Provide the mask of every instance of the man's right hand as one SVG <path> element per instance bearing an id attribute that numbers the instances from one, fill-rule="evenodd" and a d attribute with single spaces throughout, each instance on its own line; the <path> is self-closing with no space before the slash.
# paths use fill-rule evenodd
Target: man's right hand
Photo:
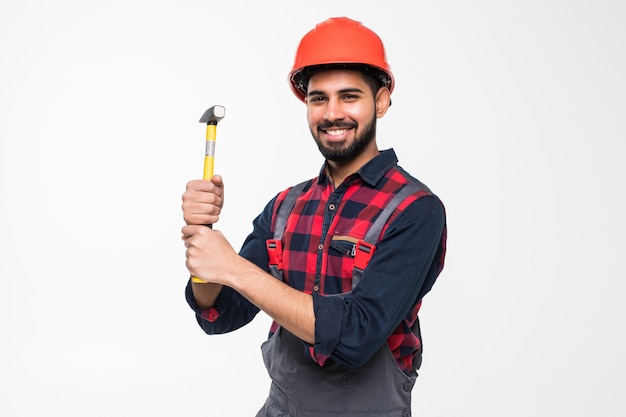
<path id="1" fill-rule="evenodd" d="M 183 220 L 189 225 L 208 225 L 216 223 L 219 219 L 224 200 L 224 184 L 221 176 L 215 175 L 210 180 L 193 180 L 188 182 L 184 193 L 182 197 Z"/>

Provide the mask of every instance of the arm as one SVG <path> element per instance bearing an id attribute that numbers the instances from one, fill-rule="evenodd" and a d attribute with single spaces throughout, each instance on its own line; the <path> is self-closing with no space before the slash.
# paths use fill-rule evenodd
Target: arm
<path id="1" fill-rule="evenodd" d="M 314 343 L 315 325 L 315 320 L 312 297 L 288 286 L 240 255 L 236 253 L 220 231 L 215 230 L 195 225 L 187 225 L 182 230 L 185 243 L 187 258 L 186 265 L 192 275 L 211 283 L 228 286 L 243 296 L 258 308 L 264 311 L 278 323 L 302 339 L 310 343 Z"/>
<path id="2" fill-rule="evenodd" d="M 205 271 L 190 269 L 191 274 L 202 278 L 205 273 L 221 278 L 206 284 L 187 283 L 186 297 L 189 304 L 196 312 L 200 326 L 209 334 L 230 332 L 251 321 L 261 307 L 276 321 L 305 340 L 313 341 L 314 328 L 313 321 L 308 324 L 299 320 L 301 313 L 282 309 L 280 300 L 289 300 L 286 304 L 297 310 L 308 311 L 311 320 L 313 312 L 311 297 L 301 293 L 280 282 L 266 272 L 268 257 L 265 241 L 273 236 L 270 231 L 275 198 L 268 203 L 263 211 L 253 222 L 253 230 L 247 238 L 237 257 L 221 233 L 213 234 L 212 230 L 205 227 L 183 229 L 189 268 L 190 262 L 205 263 L 204 267 Z M 241 277 L 227 275 L 220 265 L 232 266 L 241 261 L 241 266 L 234 269 Z M 204 233 L 217 239 L 218 243 L 203 242 L 208 245 L 205 249 L 194 248 L 194 244 L 202 244 Z M 191 201 L 186 207 L 190 213 L 194 211 L 192 200 L 206 200 L 206 197 L 194 196 L 191 191 L 184 199 Z M 216 295 L 209 294 L 207 298 L 199 291 L 204 291 L 205 287 L 220 288 Z M 196 223 L 209 220 L 207 218 L 189 218 Z M 209 207 L 195 207 L 196 211 L 206 211 Z M 192 189 L 203 185 L 191 184 Z M 218 253 L 220 247 L 226 254 Z M 240 282 L 235 282 L 236 278 L 241 278 Z"/>
<path id="3" fill-rule="evenodd" d="M 445 226 L 445 215 L 443 207 L 437 197 L 424 197 L 410 204 L 389 226 L 382 239 L 378 242 L 376 250 L 358 285 L 352 293 L 341 298 L 330 296 L 314 295 L 314 309 L 316 317 L 316 327 L 314 351 L 316 360 L 321 363 L 329 357 L 345 365 L 353 367 L 360 366 L 382 346 L 415 305 L 431 288 L 439 272 L 439 250 Z"/>

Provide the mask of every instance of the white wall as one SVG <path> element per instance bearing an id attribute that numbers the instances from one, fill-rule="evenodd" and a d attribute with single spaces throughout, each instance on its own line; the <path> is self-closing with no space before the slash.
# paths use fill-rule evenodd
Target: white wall
<path id="1" fill-rule="evenodd" d="M 269 389 L 259 350 L 270 322 L 261 314 L 251 326 L 231 335 L 208 337 L 199 330 L 182 294 L 186 280 L 180 200 L 186 180 L 201 177 L 205 128 L 197 121 L 207 107 L 222 103 L 228 113 L 218 127 L 216 171 L 225 177 L 228 198 L 219 228 L 239 247 L 261 207 L 280 189 L 316 174 L 322 161 L 306 129 L 304 107 L 292 95 L 285 80 L 300 36 L 327 17 L 345 15 L 361 21 L 382 35 L 397 82 L 390 111 L 379 125 L 379 146 L 396 148 L 401 165 L 428 184 L 446 203 L 449 231 L 447 266 L 423 307 L 424 364 L 414 392 L 416 416 L 623 416 L 624 336 L 624 204 L 623 200 L 626 87 L 624 3 L 616 1 L 441 1 L 437 2 L 319 1 L 311 3 L 268 1 L 66 1 L 6 0 L 0 4 L 0 307 L 0 414 L 4 416 L 93 416 L 254 415 Z"/>

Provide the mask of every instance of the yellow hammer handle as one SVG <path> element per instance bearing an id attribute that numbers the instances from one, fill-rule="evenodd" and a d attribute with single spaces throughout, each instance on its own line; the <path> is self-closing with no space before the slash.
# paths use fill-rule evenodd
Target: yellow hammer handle
<path id="1" fill-rule="evenodd" d="M 204 166 L 203 179 L 209 180 L 213 177 L 214 173 L 214 157 L 215 153 L 216 131 L 216 124 L 207 124 L 206 135 L 206 149 L 205 153 Z"/>
<path id="2" fill-rule="evenodd" d="M 209 180 L 213 177 L 214 173 L 214 156 L 215 152 L 216 132 L 216 124 L 207 124 L 206 137 L 206 148 L 204 161 L 204 165 L 203 180 Z M 192 276 L 191 278 L 194 283 L 207 283 L 200 279 Z"/>

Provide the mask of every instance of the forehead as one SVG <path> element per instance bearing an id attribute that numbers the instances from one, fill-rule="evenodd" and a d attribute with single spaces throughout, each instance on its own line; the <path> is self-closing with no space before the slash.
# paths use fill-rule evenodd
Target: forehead
<path id="1" fill-rule="evenodd" d="M 308 92 L 315 91 L 340 90 L 346 88 L 357 88 L 365 90 L 367 87 L 367 83 L 363 74 L 357 71 L 341 69 L 333 69 L 316 72 L 309 78 L 308 87 Z"/>

